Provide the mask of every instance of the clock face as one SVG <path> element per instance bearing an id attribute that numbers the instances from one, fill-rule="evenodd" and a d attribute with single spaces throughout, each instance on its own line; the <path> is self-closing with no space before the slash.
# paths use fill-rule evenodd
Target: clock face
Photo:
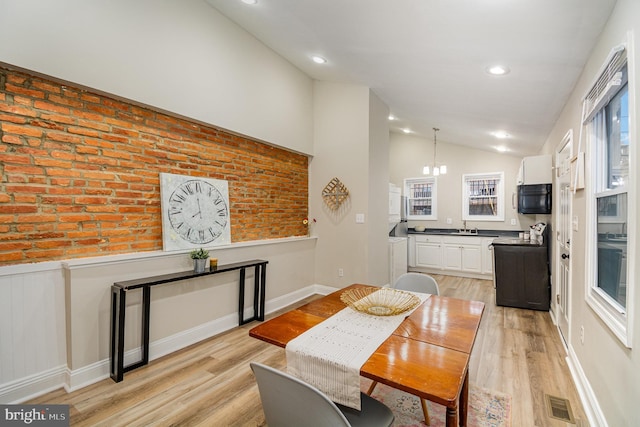
<path id="1" fill-rule="evenodd" d="M 165 251 L 197 248 L 206 245 L 220 245 L 230 243 L 230 225 L 228 185 L 227 181 L 207 178 L 160 173 L 163 245 Z"/>
<path id="2" fill-rule="evenodd" d="M 221 236 L 228 222 L 228 207 L 221 193 L 211 184 L 202 180 L 195 179 L 184 182 L 173 191 L 168 200 L 169 204 L 167 213 L 171 226 L 176 233 L 185 240 L 195 244 L 204 244 L 212 242 Z"/>

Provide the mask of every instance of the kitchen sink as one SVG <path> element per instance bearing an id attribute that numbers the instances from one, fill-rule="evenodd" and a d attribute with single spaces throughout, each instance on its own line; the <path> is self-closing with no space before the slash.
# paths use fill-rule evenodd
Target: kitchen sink
<path id="1" fill-rule="evenodd" d="M 479 233 L 476 231 L 459 231 L 450 233 L 452 235 L 471 236 L 477 236 Z"/>

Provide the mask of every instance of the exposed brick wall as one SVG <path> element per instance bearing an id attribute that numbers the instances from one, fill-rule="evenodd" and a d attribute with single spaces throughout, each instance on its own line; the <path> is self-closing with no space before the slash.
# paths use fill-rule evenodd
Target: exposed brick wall
<path id="1" fill-rule="evenodd" d="M 221 129 L 180 118 L 71 86 L 0 66 L 0 168 L 2 175 L 0 186 L 0 265 L 156 250 L 162 250 L 159 173 L 163 172 L 228 180 L 232 242 L 305 235 L 308 231 L 302 222 L 308 211 L 308 157 L 229 133 Z"/>

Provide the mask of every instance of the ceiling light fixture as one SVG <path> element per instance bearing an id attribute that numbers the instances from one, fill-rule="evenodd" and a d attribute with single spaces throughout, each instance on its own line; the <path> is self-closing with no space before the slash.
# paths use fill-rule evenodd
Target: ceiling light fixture
<path id="1" fill-rule="evenodd" d="M 433 171 L 433 175 L 436 176 L 447 173 L 447 166 L 443 165 L 437 166 L 436 156 L 437 154 L 437 139 L 436 137 L 437 133 L 440 129 L 434 127 L 434 152 Z M 428 175 L 430 174 L 430 167 L 426 164 L 423 169 L 423 174 Z"/>
<path id="2" fill-rule="evenodd" d="M 503 153 L 509 150 L 504 146 L 498 146 L 494 148 L 499 152 L 502 152 Z"/>
<path id="3" fill-rule="evenodd" d="M 244 3 L 248 5 L 254 5 L 258 3 L 258 1 L 256 0 L 240 0 Z"/>
<path id="4" fill-rule="evenodd" d="M 395 116 L 390 114 L 388 117 L 388 120 L 392 121 L 396 119 L 396 117 Z"/>
<path id="5" fill-rule="evenodd" d="M 487 67 L 486 70 L 488 74 L 499 76 L 507 74 L 511 71 L 508 67 L 500 65 L 492 65 L 494 66 Z"/>
<path id="6" fill-rule="evenodd" d="M 314 62 L 318 64 L 323 64 L 327 62 L 327 60 L 326 59 L 322 57 L 317 55 L 313 55 L 312 58 L 313 62 Z"/>
<path id="7" fill-rule="evenodd" d="M 493 134 L 496 138 L 503 139 L 509 138 L 511 136 L 505 131 L 495 131 L 497 132 L 493 132 Z"/>
<path id="8" fill-rule="evenodd" d="M 405 128 L 401 130 L 406 134 L 412 133 L 410 132 L 412 131 L 408 128 Z"/>

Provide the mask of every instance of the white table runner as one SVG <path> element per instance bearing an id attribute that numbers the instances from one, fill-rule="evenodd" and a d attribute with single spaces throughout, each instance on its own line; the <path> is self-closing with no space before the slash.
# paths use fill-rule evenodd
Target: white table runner
<path id="1" fill-rule="evenodd" d="M 375 316 L 362 313 L 349 308 L 345 308 L 289 342 L 286 347 L 287 368 L 290 374 L 314 386 L 322 391 L 334 402 L 360 410 L 360 368 L 375 351 L 415 309 L 393 316 Z M 411 292 L 421 299 L 421 304 L 431 295 Z"/>

